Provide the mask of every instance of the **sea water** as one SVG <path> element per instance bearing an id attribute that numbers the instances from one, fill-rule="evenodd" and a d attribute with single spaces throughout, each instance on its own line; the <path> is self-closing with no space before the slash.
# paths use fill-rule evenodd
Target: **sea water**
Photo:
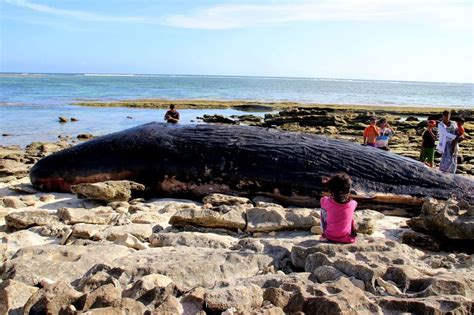
<path id="1" fill-rule="evenodd" d="M 462 83 L 441 83 L 394 81 L 352 80 L 300 78 L 250 77 L 211 76 L 157 75 L 59 74 L 12 74 L 2 73 L 0 77 L 0 134 L 12 134 L 12 136 L 0 137 L 0 145 L 15 144 L 24 145 L 34 141 L 54 141 L 60 135 L 69 135 L 74 136 L 80 133 L 105 134 L 155 120 L 162 121 L 165 110 L 146 109 L 81 107 L 72 104 L 79 101 L 106 101 L 149 98 L 173 99 L 247 100 L 270 101 L 288 101 L 308 103 L 339 104 L 369 104 L 391 106 L 423 106 L 448 108 L 453 107 L 474 108 L 474 84 Z M 230 115 L 243 113 L 231 109 L 217 110 L 185 110 L 180 110 L 183 123 L 197 123 L 196 117 L 206 114 L 217 114 Z M 56 121 L 59 116 L 79 118 L 79 122 L 60 124 Z M 251 113 L 261 115 L 265 113 Z"/>

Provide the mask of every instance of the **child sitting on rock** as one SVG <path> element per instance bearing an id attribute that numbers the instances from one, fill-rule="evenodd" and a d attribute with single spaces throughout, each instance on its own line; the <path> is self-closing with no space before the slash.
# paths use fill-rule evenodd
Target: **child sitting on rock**
<path id="1" fill-rule="evenodd" d="M 347 174 L 341 173 L 334 176 L 325 182 L 332 197 L 321 197 L 321 214 L 320 218 L 321 222 L 322 233 L 321 240 L 327 240 L 342 243 L 352 243 L 356 241 L 356 227 L 353 215 L 358 203 L 349 197 L 351 189 L 351 179 Z"/>

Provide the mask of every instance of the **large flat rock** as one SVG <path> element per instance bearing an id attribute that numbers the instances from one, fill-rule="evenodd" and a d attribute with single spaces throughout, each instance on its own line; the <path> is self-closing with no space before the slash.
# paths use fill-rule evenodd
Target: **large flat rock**
<path id="1" fill-rule="evenodd" d="M 219 249 L 197 248 L 181 246 L 170 247 L 152 248 L 145 250 L 138 251 L 132 254 L 115 259 L 106 269 L 110 267 L 122 269 L 128 274 L 133 277 L 149 274 L 162 274 L 168 276 L 180 287 L 186 291 L 194 287 L 211 287 L 216 283 L 220 281 L 231 281 L 240 278 L 253 276 L 266 270 L 272 263 L 273 259 L 266 255 L 253 253 L 232 251 L 224 249 Z"/>
<path id="2" fill-rule="evenodd" d="M 110 263 L 115 259 L 131 254 L 133 250 L 126 247 L 112 244 L 91 245 L 87 246 L 71 245 L 66 246 L 49 244 L 51 245 L 32 246 L 20 249 L 11 260 L 5 262 L 1 270 L 3 280 L 11 279 L 31 285 L 36 285 L 42 280 L 47 279 L 55 281 L 63 280 L 70 283 L 79 278 L 94 265 L 98 263 Z"/>

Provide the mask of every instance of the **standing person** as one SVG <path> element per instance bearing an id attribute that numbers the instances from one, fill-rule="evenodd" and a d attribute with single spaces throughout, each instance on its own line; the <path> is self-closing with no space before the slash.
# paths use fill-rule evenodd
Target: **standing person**
<path id="1" fill-rule="evenodd" d="M 457 156 L 458 146 L 456 142 L 453 146 L 453 141 L 457 138 L 458 132 L 458 127 L 455 121 L 450 121 L 450 112 L 446 110 L 443 112 L 442 121 L 438 125 L 438 130 L 439 142 L 436 148 L 438 152 L 442 154 L 441 161 L 439 167 L 440 171 L 450 173 L 455 173 L 457 168 Z"/>
<path id="2" fill-rule="evenodd" d="M 327 240 L 342 243 L 354 243 L 356 240 L 356 227 L 353 215 L 358 203 L 350 198 L 351 180 L 349 176 L 343 172 L 334 176 L 324 183 L 326 184 L 331 195 L 331 197 L 322 197 L 320 202 L 321 206 L 321 227 L 323 232 L 320 240 Z"/>
<path id="3" fill-rule="evenodd" d="M 427 123 L 427 127 L 422 136 L 422 146 L 420 156 L 420 161 L 426 164 L 431 167 L 435 166 L 434 165 L 435 144 L 436 138 L 436 132 L 434 128 L 436 127 L 436 121 L 430 119 Z"/>
<path id="4" fill-rule="evenodd" d="M 458 143 L 466 139 L 465 132 L 464 124 L 465 120 L 461 117 L 458 121 L 457 123 L 458 127 L 457 131 L 457 135 L 456 139 L 452 141 L 452 150 L 457 153 L 456 149 L 458 149 L 459 151 Z"/>
<path id="5" fill-rule="evenodd" d="M 369 122 L 370 124 L 365 129 L 363 135 L 363 145 L 365 145 L 375 147 L 376 139 L 379 135 L 380 135 L 379 130 L 376 124 L 377 121 L 375 117 L 371 117 Z"/>
<path id="6" fill-rule="evenodd" d="M 388 151 L 390 150 L 388 144 L 390 138 L 394 135 L 394 131 L 388 123 L 386 119 L 382 118 L 379 122 L 379 127 L 380 127 L 379 131 L 379 135 L 376 139 L 375 146 L 380 149 Z"/>
<path id="7" fill-rule="evenodd" d="M 166 113 L 164 117 L 165 120 L 169 123 L 178 123 L 180 118 L 180 114 L 179 113 L 176 109 L 176 106 L 173 104 L 171 104 L 169 108 L 170 108 Z"/>

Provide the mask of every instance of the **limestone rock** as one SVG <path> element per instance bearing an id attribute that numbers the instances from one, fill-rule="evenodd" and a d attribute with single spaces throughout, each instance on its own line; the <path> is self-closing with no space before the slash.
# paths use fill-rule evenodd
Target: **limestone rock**
<path id="1" fill-rule="evenodd" d="M 471 298 L 470 299 L 459 296 L 447 297 L 435 297 L 420 299 L 422 298 L 415 298 L 411 299 L 387 296 L 389 297 L 382 297 L 378 298 L 378 303 L 383 310 L 387 313 L 393 313 L 400 314 L 404 313 L 419 314 L 471 314 L 474 306 Z"/>
<path id="2" fill-rule="evenodd" d="M 210 287 L 219 281 L 227 281 L 243 277 L 250 277 L 266 269 L 272 262 L 272 258 L 262 254 L 235 252 L 229 250 L 219 249 L 196 248 L 180 246 L 168 247 L 152 248 L 135 252 L 129 255 L 114 260 L 108 267 L 104 266 L 94 271 L 97 272 L 102 269 L 118 268 L 132 277 L 154 273 L 168 276 L 180 288 L 187 290 L 197 286 Z"/>
<path id="3" fill-rule="evenodd" d="M 5 197 L 1 199 L 3 204 L 6 208 L 11 208 L 18 209 L 27 207 L 27 205 L 19 199 L 15 197 Z"/>
<path id="4" fill-rule="evenodd" d="M 325 266 L 320 266 L 316 268 L 313 272 L 316 277 L 318 281 L 322 283 L 328 281 L 335 281 L 339 279 L 340 277 L 344 276 L 344 274 L 335 268 L 331 266 L 329 266 L 323 265 Z"/>
<path id="5" fill-rule="evenodd" d="M 51 214 L 47 211 L 39 210 L 32 210 L 34 211 L 29 211 L 15 212 L 8 214 L 5 218 L 6 223 L 8 227 L 16 229 L 24 229 L 28 228 L 32 226 L 41 226 L 49 224 L 55 224 L 60 222 L 57 216 Z"/>
<path id="6" fill-rule="evenodd" d="M 180 232 L 178 233 L 156 233 L 151 236 L 150 239 L 151 246 L 155 247 L 174 246 L 180 245 L 181 246 L 197 247 L 216 248 L 229 248 L 237 243 L 237 239 L 233 237 L 225 235 L 219 235 L 212 233 L 186 232 Z"/>
<path id="7" fill-rule="evenodd" d="M 86 312 L 78 314 L 97 315 L 116 315 L 131 314 L 129 315 L 136 314 L 146 314 L 146 310 L 145 306 L 141 303 L 137 301 L 127 298 L 123 298 L 118 306 L 103 307 L 90 309 Z"/>
<path id="8" fill-rule="evenodd" d="M 88 183 L 71 186 L 71 191 L 81 196 L 91 199 L 106 201 L 110 202 L 113 201 L 128 201 L 132 195 L 132 191 L 143 190 L 146 188 L 143 185 L 132 181 L 123 180 L 121 181 L 108 181 L 90 184 Z"/>
<path id="9" fill-rule="evenodd" d="M 180 226 L 193 225 L 214 228 L 223 228 L 233 230 L 243 230 L 246 225 L 245 215 L 247 207 L 243 206 L 220 206 L 213 209 L 194 209 L 192 208 L 180 210 L 171 217 L 170 222 L 173 226 Z"/>
<path id="10" fill-rule="evenodd" d="M 358 314 L 362 313 L 383 314 L 377 304 L 367 298 L 363 291 L 356 287 L 346 278 L 343 277 L 338 280 L 329 284 L 324 288 L 319 289 L 323 294 L 308 297 L 304 303 L 303 308 L 303 312 L 307 314 Z"/>
<path id="11" fill-rule="evenodd" d="M 75 290 L 64 281 L 58 281 L 39 290 L 30 297 L 24 307 L 24 314 L 60 314 L 62 310 L 66 308 L 80 298 L 82 294 Z"/>
<path id="12" fill-rule="evenodd" d="M 474 215 L 466 215 L 467 210 L 461 210 L 455 201 L 451 200 L 445 201 L 439 201 L 432 199 L 428 199 L 423 205 L 420 216 L 411 218 L 407 223 L 413 230 L 437 236 L 444 236 L 445 238 L 457 240 L 474 240 Z"/>
<path id="13" fill-rule="evenodd" d="M 164 275 L 158 274 L 150 274 L 143 277 L 134 283 L 132 287 L 124 291 L 123 292 L 123 296 L 129 298 L 139 301 L 144 304 L 147 305 L 151 303 L 159 303 L 164 301 L 166 297 L 172 294 L 174 290 L 174 286 L 172 280 L 168 277 Z"/>
<path id="14" fill-rule="evenodd" d="M 127 234 L 123 234 L 119 236 L 115 239 L 114 243 L 118 245 L 122 245 L 131 248 L 135 249 L 140 250 L 148 248 L 148 246 L 147 245 L 143 243 L 134 236 L 128 233 Z"/>
<path id="15" fill-rule="evenodd" d="M 0 177 L 7 176 L 14 176 L 19 178 L 27 175 L 29 171 L 29 166 L 20 162 L 15 161 L 10 159 L 0 159 Z"/>
<path id="16" fill-rule="evenodd" d="M 69 245 L 65 246 L 57 245 L 47 245 L 27 247 L 20 249 L 11 260 L 6 261 L 2 268 L 3 273 L 2 278 L 16 280 L 31 285 L 36 285 L 43 279 L 50 279 L 54 281 L 65 281 L 69 283 L 79 278 L 94 265 L 98 263 L 111 263 L 114 259 L 125 256 L 133 252 L 133 250 L 122 246 L 110 244 L 92 245 L 87 246 Z"/>
<path id="17" fill-rule="evenodd" d="M 74 225 L 72 233 L 73 236 L 79 238 L 93 239 L 100 238 L 100 236 L 96 237 L 99 233 L 99 232 L 103 231 L 106 227 L 105 225 L 89 224 L 83 223 L 79 223 Z"/>
<path id="18" fill-rule="evenodd" d="M 24 284 L 24 283 L 12 280 L 8 280 L 0 283 L 0 314 L 4 314 L 19 315 L 23 313 L 23 307 L 28 300 L 38 289 L 38 288 Z"/>
<path id="19" fill-rule="evenodd" d="M 383 219 L 385 217 L 382 213 L 372 210 L 359 210 L 354 213 L 354 219 L 357 225 L 357 232 L 364 234 L 371 234 L 375 231 L 376 227 L 378 221 Z"/>
<path id="20" fill-rule="evenodd" d="M 207 290 L 204 298 L 206 307 L 213 312 L 222 312 L 230 308 L 234 308 L 239 312 L 251 311 L 259 308 L 263 301 L 263 292 L 261 288 L 253 284 L 249 286 L 236 286 L 215 288 Z"/>
<path id="21" fill-rule="evenodd" d="M 168 295 L 164 301 L 154 310 L 153 314 L 159 315 L 163 314 L 164 315 L 183 314 L 183 308 L 179 301 L 176 297 L 172 295 Z"/>
<path id="22" fill-rule="evenodd" d="M 247 227 L 247 231 L 252 232 L 267 232 L 283 230 L 301 229 L 302 230 L 310 230 L 312 226 L 320 224 L 318 212 L 312 209 L 300 209 L 296 208 L 294 209 L 290 208 L 286 209 L 279 207 L 255 207 L 247 210 L 247 219 L 248 223 Z"/>
<path id="23" fill-rule="evenodd" d="M 100 207 L 94 209 L 70 208 L 62 208 L 58 210 L 58 215 L 61 220 L 67 224 L 87 223 L 88 224 L 109 224 L 117 215 L 113 209 L 109 207 Z"/>
<path id="24" fill-rule="evenodd" d="M 440 251 L 441 249 L 436 239 L 429 235 L 424 234 L 409 230 L 405 232 L 401 235 L 401 239 L 402 243 L 415 247 L 427 250 L 434 251 Z"/>
<path id="25" fill-rule="evenodd" d="M 84 276 L 78 280 L 78 284 L 76 286 L 79 290 L 85 293 L 88 293 L 93 291 L 100 287 L 108 284 L 112 284 L 116 287 L 120 287 L 120 284 L 117 279 L 110 275 L 105 272 L 97 272 L 96 274 Z"/>
<path id="26" fill-rule="evenodd" d="M 316 225 L 312 227 L 311 228 L 311 233 L 317 235 L 322 235 L 323 232 L 321 227 L 320 225 Z"/>
<path id="27" fill-rule="evenodd" d="M 149 224 L 137 224 L 131 223 L 129 224 L 113 226 L 110 226 L 98 233 L 100 234 L 99 238 L 107 239 L 108 240 L 113 241 L 120 237 L 124 235 L 129 234 L 134 237 L 135 237 L 140 241 L 148 241 L 153 232 L 153 226 Z"/>
<path id="28" fill-rule="evenodd" d="M 5 246 L 5 254 L 6 258 L 10 259 L 18 250 L 24 247 L 44 245 L 52 243 L 56 240 L 49 237 L 44 237 L 32 231 L 28 230 L 20 230 L 12 233 L 9 233 L 3 236 L 1 240 Z"/>
<path id="29" fill-rule="evenodd" d="M 247 204 L 251 203 L 249 199 L 244 197 L 231 196 L 222 194 L 215 193 L 207 196 L 203 198 L 203 203 L 208 203 L 214 205 L 212 206 L 228 205 L 232 205 Z"/>
<path id="30" fill-rule="evenodd" d="M 129 218 L 131 222 L 141 224 L 158 224 L 162 226 L 168 224 L 169 219 L 170 218 L 161 214 L 150 212 L 138 212 L 138 213 L 131 214 Z"/>
<path id="31" fill-rule="evenodd" d="M 114 284 L 106 284 L 96 289 L 89 293 L 85 294 L 75 303 L 78 308 L 85 311 L 94 308 L 115 307 L 119 307 L 122 299 L 121 295 L 122 291 L 119 287 L 114 286 Z"/>

